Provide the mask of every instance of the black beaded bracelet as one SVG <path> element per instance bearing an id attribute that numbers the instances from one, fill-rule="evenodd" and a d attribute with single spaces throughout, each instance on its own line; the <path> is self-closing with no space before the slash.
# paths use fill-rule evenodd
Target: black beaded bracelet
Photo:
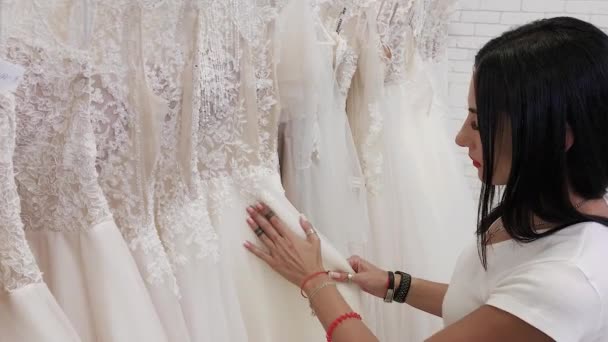
<path id="1" fill-rule="evenodd" d="M 394 297 L 394 301 L 398 302 L 399 303 L 405 303 L 408 294 L 411 286 L 412 277 L 408 274 L 403 272 L 397 271 L 396 274 L 401 275 L 401 281 L 398 288 L 396 290 Z"/>

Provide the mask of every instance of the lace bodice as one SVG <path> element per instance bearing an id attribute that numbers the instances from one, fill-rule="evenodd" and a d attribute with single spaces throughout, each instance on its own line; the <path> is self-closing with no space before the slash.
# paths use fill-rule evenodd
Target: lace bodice
<path id="1" fill-rule="evenodd" d="M 259 169 L 278 170 L 278 162 L 276 153 L 278 116 L 276 111 L 275 76 L 273 72 L 273 47 L 271 21 L 277 14 L 278 8 L 270 4 L 260 4 L 250 0 L 232 1 L 201 1 L 197 19 L 199 28 L 193 55 L 193 83 L 191 136 L 195 147 L 195 171 L 204 180 L 212 180 L 224 177 L 241 177 Z M 258 18 L 253 20 L 244 18 Z"/>
<path id="2" fill-rule="evenodd" d="M 133 1 L 124 4 L 113 2 L 99 2 L 93 9 L 96 20 L 88 49 L 95 61 L 92 88 L 92 118 L 97 145 L 97 157 L 96 164 L 99 175 L 99 182 L 106 197 L 116 223 L 127 243 L 132 250 L 144 255 L 139 262 L 145 264 L 142 274 L 147 281 L 153 284 L 168 282 L 177 294 L 177 285 L 168 259 L 156 229 L 153 208 L 153 183 L 152 174 L 158 155 L 160 112 L 166 105 L 149 90 L 145 81 L 143 66 L 141 27 L 141 8 Z"/>
<path id="3" fill-rule="evenodd" d="M 219 255 L 218 237 L 210 221 L 207 202 L 199 179 L 193 175 L 191 166 L 192 152 L 191 136 L 181 132 L 191 132 L 191 127 L 187 125 L 188 120 L 183 120 L 183 113 L 190 102 L 184 94 L 191 94 L 192 89 L 191 76 L 192 66 L 183 58 L 192 51 L 195 28 L 195 12 L 188 2 L 176 1 L 167 1 L 143 9 L 143 37 L 153 37 L 144 39 L 144 52 L 147 81 L 153 92 L 168 104 L 160 114 L 162 119 L 160 127 L 160 152 L 155 174 L 154 207 L 156 225 L 170 260 L 176 268 L 191 261 L 192 257 L 217 259 Z"/>
<path id="4" fill-rule="evenodd" d="M 23 225 L 20 216 L 20 203 L 15 184 L 12 159 L 15 145 L 15 124 L 14 99 L 12 94 L 0 93 L 0 290 L 11 291 L 33 283 L 42 282 L 42 275 L 30 250 L 24 235 Z"/>
<path id="5" fill-rule="evenodd" d="M 44 43 L 28 45 L 22 41 L 36 41 L 36 38 L 27 39 L 12 39 L 7 42 L 4 57 L 11 62 L 27 68 L 22 83 L 16 92 L 17 134 L 14 161 L 19 192 L 22 202 L 22 216 L 26 229 L 35 230 L 49 229 L 59 231 L 88 229 L 111 218 L 105 199 L 97 183 L 97 174 L 94 167 L 95 153 L 95 143 L 89 116 L 91 87 L 90 70 L 86 58 L 63 47 L 59 48 L 47 47 Z"/>

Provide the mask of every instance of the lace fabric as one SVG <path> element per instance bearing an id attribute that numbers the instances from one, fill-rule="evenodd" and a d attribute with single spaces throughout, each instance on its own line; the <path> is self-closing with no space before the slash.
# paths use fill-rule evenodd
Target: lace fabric
<path id="1" fill-rule="evenodd" d="M 382 184 L 381 179 L 383 159 L 381 147 L 381 139 L 383 128 L 383 116 L 379 109 L 379 102 L 382 96 L 385 70 L 382 60 L 382 46 L 376 22 L 376 7 L 367 7 L 362 9 L 359 19 L 359 28 L 355 37 L 359 47 L 359 58 L 356 71 L 347 98 L 347 111 L 365 178 L 365 182 L 369 195 L 374 195 L 381 192 Z"/>
<path id="2" fill-rule="evenodd" d="M 378 30 L 385 54 L 386 69 L 385 82 L 387 84 L 399 82 L 405 78 L 405 68 L 407 61 L 408 53 L 412 53 L 408 49 L 408 40 L 413 39 L 412 30 L 410 25 L 413 12 L 412 10 L 415 0 L 402 1 L 398 0 L 384 0 L 379 3 L 377 22 Z"/>
<path id="3" fill-rule="evenodd" d="M 192 55 L 192 94 L 186 97 L 191 101 L 182 112 L 182 135 L 190 138 L 191 145 L 186 148 L 192 178 L 200 180 L 198 187 L 211 192 L 211 214 L 216 216 L 227 198 L 224 194 L 223 187 L 236 184 L 246 193 L 251 187 L 251 180 L 258 176 L 275 173 L 278 169 L 277 144 L 279 114 L 276 107 L 277 101 L 273 54 L 275 50 L 271 23 L 284 3 L 260 2 L 240 0 L 221 2 L 200 2 L 194 24 L 198 28 Z M 243 17 L 256 18 L 242 21 Z M 191 123 L 187 127 L 184 122 Z"/>
<path id="4" fill-rule="evenodd" d="M 11 291 L 16 290 L 30 284 L 42 282 L 42 275 L 26 241 L 20 216 L 20 202 L 14 179 L 13 164 L 12 158 L 15 145 L 15 124 L 14 99 L 12 94 L 0 93 L 0 100 L 0 290 Z"/>
<path id="5" fill-rule="evenodd" d="M 157 111 L 165 107 L 163 102 L 157 98 L 148 89 L 144 80 L 141 31 L 141 9 L 132 2 L 131 6 L 109 2 L 99 2 L 95 8 L 96 20 L 89 50 L 95 58 L 95 73 L 93 77 L 92 113 L 97 145 L 97 157 L 96 164 L 99 175 L 99 182 L 107 199 L 115 221 L 131 250 L 144 253 L 142 276 L 151 284 L 169 283 L 177 295 L 178 289 L 169 261 L 156 230 L 153 207 L 153 183 L 152 174 L 158 153 L 157 142 L 161 135 L 155 130 L 160 124 Z"/>
<path id="6" fill-rule="evenodd" d="M 193 129 L 184 123 L 190 118 L 183 118 L 183 113 L 189 101 L 185 94 L 191 92 L 190 69 L 185 58 L 193 49 L 192 40 L 196 25 L 194 8 L 187 2 L 176 1 L 164 3 L 160 6 L 144 11 L 143 37 L 160 37 L 160 39 L 144 39 L 144 53 L 147 81 L 154 93 L 162 98 L 168 105 L 161 114 L 160 137 L 160 153 L 154 177 L 154 212 L 157 228 L 166 251 L 174 267 L 180 267 L 192 261 L 193 256 L 186 252 L 195 249 L 194 257 L 199 259 L 210 258 L 216 260 L 219 256 L 218 237 L 210 222 L 207 203 L 204 195 L 205 191 L 192 171 L 192 151 L 195 151 L 191 145 L 190 135 L 185 133 Z"/>
<path id="7" fill-rule="evenodd" d="M 16 93 L 17 129 L 15 160 L 16 177 L 22 202 L 22 218 L 27 230 L 52 230 L 56 231 L 85 230 L 112 219 L 104 197 L 97 184 L 97 175 L 94 164 L 95 152 L 95 143 L 89 115 L 91 87 L 89 66 L 81 56 L 70 56 L 67 50 L 60 50 L 22 44 L 22 40 L 11 40 L 5 53 L 6 59 L 27 68 L 23 81 Z"/>
<path id="8" fill-rule="evenodd" d="M 333 1 L 323 0 L 318 0 L 314 2 L 315 15 L 320 18 L 320 23 L 333 41 L 334 45 L 334 68 L 335 76 L 340 93 L 345 101 L 349 89 L 356 69 L 360 51 L 359 42 L 357 39 L 361 23 L 360 16 L 364 8 L 363 4 L 358 1 L 350 0 Z"/>
<path id="9" fill-rule="evenodd" d="M 434 60 L 442 57 L 446 47 L 447 41 L 447 33 L 449 18 L 454 9 L 455 0 L 414 0 L 413 13 L 411 21 L 411 25 L 419 53 L 426 60 Z"/>

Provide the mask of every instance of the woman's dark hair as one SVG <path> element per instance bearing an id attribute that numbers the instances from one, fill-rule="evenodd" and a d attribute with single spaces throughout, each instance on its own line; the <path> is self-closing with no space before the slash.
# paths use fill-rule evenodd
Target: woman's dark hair
<path id="1" fill-rule="evenodd" d="M 487 267 L 486 250 L 490 225 L 501 216 L 506 232 L 517 242 L 530 242 L 552 234 L 570 225 L 586 221 L 593 221 L 608 224 L 605 218 L 584 215 L 575 208 L 569 196 L 569 189 L 585 199 L 603 198 L 608 186 L 608 36 L 592 24 L 568 16 L 536 21 L 507 32 L 487 43 L 476 55 L 474 80 L 478 121 L 484 160 L 482 189 L 480 195 L 477 232 L 483 265 Z M 512 143 L 512 163 L 508 182 L 501 192 L 499 203 L 495 203 L 496 187 L 492 185 L 493 173 L 502 140 Z M 534 228 L 534 215 L 547 222 L 557 225 L 555 229 L 539 231 Z M 566 149 L 566 132 L 570 128 L 575 140 L 570 148 Z"/>

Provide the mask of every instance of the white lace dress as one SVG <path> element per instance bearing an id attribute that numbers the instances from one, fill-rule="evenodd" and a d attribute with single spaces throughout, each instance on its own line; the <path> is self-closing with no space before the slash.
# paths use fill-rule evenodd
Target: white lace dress
<path id="1" fill-rule="evenodd" d="M 166 101 L 154 94 L 148 85 L 144 69 L 144 40 L 152 39 L 144 34 L 143 21 L 148 11 L 155 10 L 136 0 L 94 2 L 88 9 L 93 19 L 92 34 L 86 47 L 94 59 L 94 72 L 92 79 L 91 117 L 96 138 L 97 150 L 96 166 L 99 174 L 98 180 L 107 200 L 114 219 L 133 255 L 164 328 L 170 341 L 189 342 L 190 337 L 180 302 L 180 291 L 169 260 L 157 231 L 154 213 L 154 180 L 153 173 L 157 165 L 160 152 L 160 129 L 162 117 L 168 109 Z"/>
<path id="2" fill-rule="evenodd" d="M 199 47 L 203 25 L 208 25 L 207 12 L 202 9 L 205 4 L 188 1 L 150 1 L 144 12 L 144 54 L 147 80 L 150 86 L 168 105 L 160 114 L 161 124 L 159 128 L 160 140 L 158 161 L 154 174 L 154 214 L 156 226 L 172 266 L 180 292 L 180 302 L 190 341 L 247 341 L 248 337 L 236 291 L 236 284 L 226 264 L 229 257 L 220 257 L 218 236 L 211 221 L 207 192 L 189 164 L 194 152 L 192 143 L 194 126 L 191 126 L 193 93 L 193 52 Z"/>
<path id="3" fill-rule="evenodd" d="M 15 127 L 14 96 L 9 93 L 0 93 L 0 328 L 3 340 L 14 342 L 47 341 L 52 342 L 76 342 L 80 340 L 71 324 L 43 281 L 41 273 L 26 240 L 20 215 L 20 203 L 14 179 L 13 164 L 12 158 L 15 145 Z"/>
<path id="4" fill-rule="evenodd" d="M 278 72 L 281 114 L 284 122 L 281 146 L 281 174 L 287 197 L 332 243 L 345 256 L 364 253 L 364 246 L 370 229 L 363 176 L 345 109 L 346 93 L 355 69 L 356 56 L 343 37 L 336 33 L 336 27 L 341 25 L 340 30 L 354 30 L 359 8 L 349 8 L 349 14 L 344 13 L 342 4 L 325 1 L 302 1 L 290 4 L 284 11 L 278 28 L 281 34 L 278 39 L 281 45 Z"/>
<path id="5" fill-rule="evenodd" d="M 430 77 L 437 77 L 442 70 L 441 62 L 451 1 L 437 0 L 386 1 L 379 2 L 378 26 L 383 45 L 380 49 L 386 62 L 385 87 L 378 107 L 382 116 L 382 134 L 378 144 L 381 148 L 382 160 L 378 191 L 370 193 L 370 213 L 373 224 L 372 244 L 374 261 L 385 267 L 402 270 L 418 277 L 448 283 L 458 255 L 475 230 L 475 209 L 462 167 L 456 158 L 452 141 L 446 131 L 442 117 L 447 108 L 443 94 Z M 423 341 L 443 326 L 441 320 L 413 308 L 397 304 L 375 303 L 375 329 L 381 341 Z"/>
<path id="6" fill-rule="evenodd" d="M 90 115 L 93 92 L 90 58 L 61 41 L 62 23 L 71 23 L 65 11 L 67 2 L 42 2 L 21 0 L 3 8 L 4 17 L 2 31 L 7 36 L 0 52 L 3 59 L 26 68 L 23 81 L 15 93 L 17 130 L 14 163 L 17 187 L 21 202 L 21 214 L 28 241 L 49 288 L 74 327 L 82 341 L 167 341 L 166 335 L 132 256 L 113 220 L 105 198 L 98 182 L 95 167 L 95 142 Z"/>
<path id="7" fill-rule="evenodd" d="M 227 313 L 230 319 L 224 333 L 237 333 L 241 321 L 245 330 L 239 341 L 310 341 L 324 338 L 324 331 L 310 312 L 307 301 L 300 298 L 297 287 L 288 283 L 243 247 L 244 240 L 256 241 L 256 237 L 246 223 L 246 207 L 258 201 L 264 201 L 295 231 L 303 235 L 298 223 L 299 213 L 284 196 L 279 173 L 277 147 L 279 117 L 275 58 L 275 20 L 281 13 L 282 6 L 271 1 L 236 0 L 221 1 L 198 1 L 177 27 L 176 41 L 183 41 L 184 71 L 181 78 L 166 77 L 169 88 L 176 84 L 183 103 L 176 117 L 166 117 L 167 156 L 161 158 L 161 163 L 167 163 L 164 179 L 179 172 L 183 175 L 183 184 L 175 181 L 163 190 L 157 187 L 157 192 L 173 194 L 172 206 L 159 205 L 158 210 L 171 215 L 161 227 L 161 236 L 173 259 L 183 265 L 183 283 L 204 284 L 208 290 L 202 291 L 192 288 L 192 298 L 198 303 L 209 303 L 220 321 Z M 326 242 L 324 253 L 330 269 L 349 269 L 348 263 Z M 206 255 L 219 257 L 218 263 L 205 278 L 189 271 L 207 265 Z M 359 301 L 357 289 L 340 287 L 356 309 Z M 149 78 L 164 74 L 160 63 Z M 219 245 L 215 252 L 211 248 L 215 239 Z M 201 217 L 200 221 L 193 221 L 192 216 Z M 233 322 L 237 323 L 235 331 L 231 331 Z"/>

